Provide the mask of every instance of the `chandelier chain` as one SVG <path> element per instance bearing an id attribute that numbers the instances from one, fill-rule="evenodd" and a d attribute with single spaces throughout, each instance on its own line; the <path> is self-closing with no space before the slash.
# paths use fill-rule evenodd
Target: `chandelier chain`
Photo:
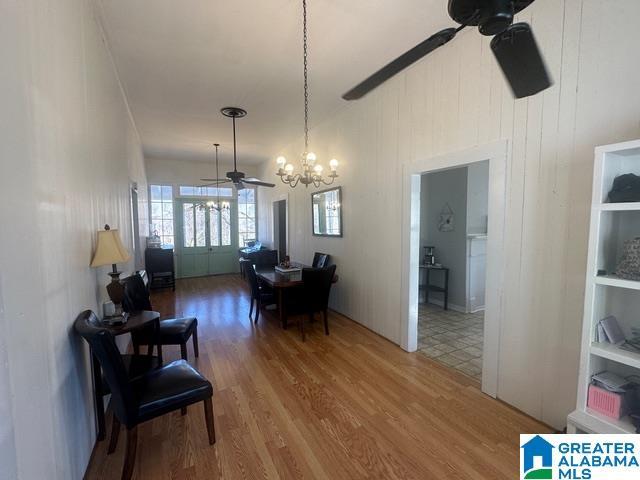
<path id="1" fill-rule="evenodd" d="M 335 158 L 330 161 L 331 172 L 327 175 L 323 175 L 323 166 L 316 162 L 316 156 L 309 151 L 309 96 L 308 59 L 308 33 L 307 10 L 307 0 L 302 0 L 303 14 L 303 53 L 304 93 L 304 151 L 301 162 L 302 166 L 302 172 L 294 173 L 295 167 L 290 162 L 289 164 L 284 156 L 280 156 L 276 159 L 279 166 L 277 174 L 283 183 L 295 188 L 299 183 L 308 188 L 310 184 L 318 188 L 321 184 L 332 185 L 338 176 L 337 172 L 338 162 Z"/>
<path id="2" fill-rule="evenodd" d="M 218 150 L 219 146 L 218 144 L 214 144 L 215 148 L 216 173 L 216 187 L 217 203 L 219 207 L 220 205 L 220 197 L 219 190 L 220 192 L 219 184 L 220 186 L 219 180 L 220 179 L 219 174 L 219 173 Z"/>
<path id="3" fill-rule="evenodd" d="M 304 119 L 305 141 L 305 152 L 308 152 L 308 129 L 309 107 L 308 71 L 308 47 L 307 24 L 307 4 L 306 0 L 303 0 L 303 55 L 304 77 Z"/>

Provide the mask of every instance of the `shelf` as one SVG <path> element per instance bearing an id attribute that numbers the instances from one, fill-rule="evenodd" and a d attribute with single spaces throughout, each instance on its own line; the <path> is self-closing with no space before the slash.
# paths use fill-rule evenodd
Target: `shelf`
<path id="1" fill-rule="evenodd" d="M 625 203 L 605 203 L 597 205 L 597 208 L 601 211 L 640 211 L 640 202 L 627 202 Z"/>
<path id="2" fill-rule="evenodd" d="M 587 431 L 588 433 L 611 434 L 635 434 L 635 429 L 629 417 L 625 417 L 619 420 L 604 416 L 587 408 L 584 410 L 577 409 L 568 416 L 568 420 L 575 425 L 581 430 Z"/>
<path id="3" fill-rule="evenodd" d="M 629 289 L 640 290 L 640 281 L 627 280 L 619 278 L 615 275 L 606 275 L 602 276 L 595 276 L 594 280 L 596 284 L 601 285 L 617 287 Z"/>
<path id="4" fill-rule="evenodd" d="M 620 348 L 615 345 L 607 343 L 599 343 L 593 342 L 590 347 L 590 353 L 625 365 L 640 369 L 640 353 L 625 350 Z"/>

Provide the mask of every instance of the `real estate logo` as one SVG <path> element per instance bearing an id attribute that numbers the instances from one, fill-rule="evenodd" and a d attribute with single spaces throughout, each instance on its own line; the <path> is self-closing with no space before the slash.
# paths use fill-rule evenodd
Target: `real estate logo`
<path id="1" fill-rule="evenodd" d="M 538 479 L 553 480 L 553 454 L 554 446 L 539 435 L 537 435 L 520 447 L 523 451 L 523 458 L 522 462 L 524 479 Z"/>
<path id="2" fill-rule="evenodd" d="M 543 480 L 636 480 L 640 478 L 640 435 L 552 435 L 520 435 L 520 480 Z"/>

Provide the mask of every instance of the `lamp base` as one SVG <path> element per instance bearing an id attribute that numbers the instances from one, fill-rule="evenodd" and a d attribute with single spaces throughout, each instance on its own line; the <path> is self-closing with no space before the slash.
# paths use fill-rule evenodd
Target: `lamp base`
<path id="1" fill-rule="evenodd" d="M 122 272 L 112 271 L 114 272 L 108 272 L 112 280 L 106 287 L 108 294 L 111 300 L 116 306 L 116 308 L 121 305 L 124 299 L 124 287 L 120 281 L 119 278 Z"/>

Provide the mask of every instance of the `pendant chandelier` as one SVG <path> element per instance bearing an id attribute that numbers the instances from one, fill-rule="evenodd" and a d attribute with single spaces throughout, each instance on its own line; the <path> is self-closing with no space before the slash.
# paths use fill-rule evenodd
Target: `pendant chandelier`
<path id="1" fill-rule="evenodd" d="M 327 185 L 331 185 L 338 176 L 337 173 L 338 161 L 332 158 L 329 163 L 331 173 L 325 177 L 323 174 L 323 166 L 315 162 L 317 158 L 314 152 L 309 151 L 309 133 L 308 129 L 309 115 L 308 61 L 307 26 L 307 5 L 306 0 L 303 0 L 303 60 L 304 82 L 304 137 L 305 149 L 301 157 L 302 173 L 294 173 L 295 167 L 282 156 L 277 157 L 278 170 L 277 174 L 281 179 L 282 182 L 293 188 L 300 183 L 308 187 L 311 183 L 317 188 L 322 184 Z"/>
<path id="2" fill-rule="evenodd" d="M 214 144 L 215 150 L 216 178 L 216 201 L 210 200 L 201 203 L 196 206 L 202 210 L 218 211 L 219 212 L 223 210 L 230 210 L 230 205 L 228 201 L 220 202 L 219 177 L 219 172 L 218 149 L 220 144 L 216 143 Z M 206 186 L 202 188 L 209 188 Z"/>

